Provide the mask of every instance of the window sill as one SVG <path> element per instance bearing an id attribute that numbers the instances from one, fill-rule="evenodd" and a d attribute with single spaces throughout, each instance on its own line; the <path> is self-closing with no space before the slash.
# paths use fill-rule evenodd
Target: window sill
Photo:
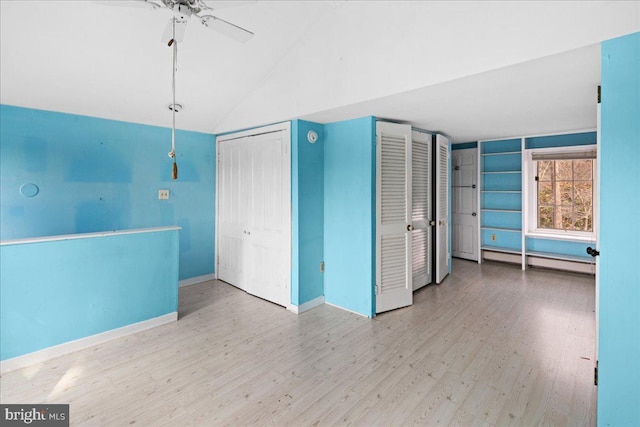
<path id="1" fill-rule="evenodd" d="M 586 242 L 588 243 L 596 241 L 596 237 L 595 233 L 591 234 L 577 235 L 578 234 L 558 232 L 560 233 L 546 232 L 529 231 L 525 233 L 526 237 L 532 238 L 536 238 L 554 240 L 570 241 L 579 242 Z"/>

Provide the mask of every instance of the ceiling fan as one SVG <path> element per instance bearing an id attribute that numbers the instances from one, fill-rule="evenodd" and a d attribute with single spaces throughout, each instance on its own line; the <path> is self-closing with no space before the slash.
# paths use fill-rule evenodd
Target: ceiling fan
<path id="1" fill-rule="evenodd" d="M 184 36 L 187 24 L 191 19 L 197 20 L 204 26 L 242 43 L 246 42 L 252 38 L 254 34 L 248 30 L 217 17 L 213 15 L 214 9 L 208 5 L 204 0 L 139 0 L 117 1 L 112 0 L 110 1 L 96 1 L 95 3 L 112 6 L 144 7 L 156 10 L 163 9 L 167 9 L 172 11 L 174 15 L 169 21 L 162 37 L 162 41 L 167 43 L 173 40 L 179 42 L 183 41 Z M 251 2 L 237 2 L 237 5 L 242 5 Z M 175 23 L 175 37 L 174 34 L 174 21 Z"/>
<path id="2" fill-rule="evenodd" d="M 145 7 L 153 9 L 168 9 L 173 12 L 173 16 L 169 21 L 161 40 L 169 45 L 173 51 L 172 84 L 172 103 L 168 106 L 172 113 L 172 148 L 168 155 L 173 160 L 172 179 L 177 181 L 178 171 L 176 160 L 175 140 L 176 122 L 176 113 L 182 109 L 182 105 L 176 103 L 177 46 L 183 39 L 187 24 L 193 16 L 204 26 L 243 43 L 248 41 L 254 34 L 247 30 L 217 17 L 212 14 L 214 9 L 208 6 L 204 0 L 140 0 L 118 1 L 95 1 L 95 3 L 112 6 L 122 6 Z M 247 2 L 237 2 L 241 4 Z"/>

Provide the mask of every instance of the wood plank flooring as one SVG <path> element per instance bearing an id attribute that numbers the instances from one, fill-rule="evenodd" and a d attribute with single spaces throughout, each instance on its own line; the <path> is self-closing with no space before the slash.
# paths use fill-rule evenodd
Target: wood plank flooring
<path id="1" fill-rule="evenodd" d="M 180 289 L 179 321 L 4 375 L 0 380 L 2 403 L 70 403 L 72 425 L 237 426 L 307 426 L 330 425 L 379 426 L 422 425 L 447 426 L 595 425 L 596 389 L 592 382 L 595 359 L 594 278 L 590 276 L 531 269 L 524 274 L 517 266 L 454 260 L 453 274 L 440 285 L 431 285 L 414 293 L 414 305 L 367 319 L 325 304 L 298 316 L 221 282 L 213 281 Z"/>

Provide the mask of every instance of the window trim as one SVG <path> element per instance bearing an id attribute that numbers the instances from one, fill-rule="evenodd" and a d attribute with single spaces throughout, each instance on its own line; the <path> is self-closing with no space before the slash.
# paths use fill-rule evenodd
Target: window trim
<path id="1" fill-rule="evenodd" d="M 538 190 L 535 179 L 537 169 L 536 161 L 533 160 L 533 154 L 577 153 L 585 153 L 596 149 L 598 145 L 585 145 L 529 149 L 525 149 L 525 165 L 523 174 L 524 188 L 526 195 L 526 208 L 524 214 L 526 217 L 526 227 L 524 227 L 525 236 L 530 237 L 589 242 L 595 241 L 597 234 L 599 189 L 598 186 L 598 158 L 595 159 L 592 178 L 593 180 L 593 230 L 589 232 L 570 230 L 544 229 L 537 227 L 538 221 L 537 214 L 538 216 Z"/>

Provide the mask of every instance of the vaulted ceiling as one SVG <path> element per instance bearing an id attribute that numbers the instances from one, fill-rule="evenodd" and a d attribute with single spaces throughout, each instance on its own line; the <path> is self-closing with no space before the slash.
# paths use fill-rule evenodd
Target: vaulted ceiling
<path id="1" fill-rule="evenodd" d="M 245 128 L 299 117 L 323 123 L 367 115 L 407 121 L 423 128 L 443 131 L 459 141 L 594 128 L 596 124 L 595 91 L 600 79 L 600 41 L 640 30 L 640 2 L 547 2 L 291 1 L 263 1 L 251 2 L 207 1 L 217 9 L 217 16 L 255 32 L 254 38 L 242 45 L 191 20 L 178 54 L 177 101 L 185 105 L 177 120 L 177 128 L 215 133 Z M 171 49 L 159 41 L 172 12 L 140 8 L 116 7 L 88 1 L 1 1 L 0 6 L 0 99 L 1 103 L 170 127 L 171 119 L 167 106 L 171 101 Z"/>

